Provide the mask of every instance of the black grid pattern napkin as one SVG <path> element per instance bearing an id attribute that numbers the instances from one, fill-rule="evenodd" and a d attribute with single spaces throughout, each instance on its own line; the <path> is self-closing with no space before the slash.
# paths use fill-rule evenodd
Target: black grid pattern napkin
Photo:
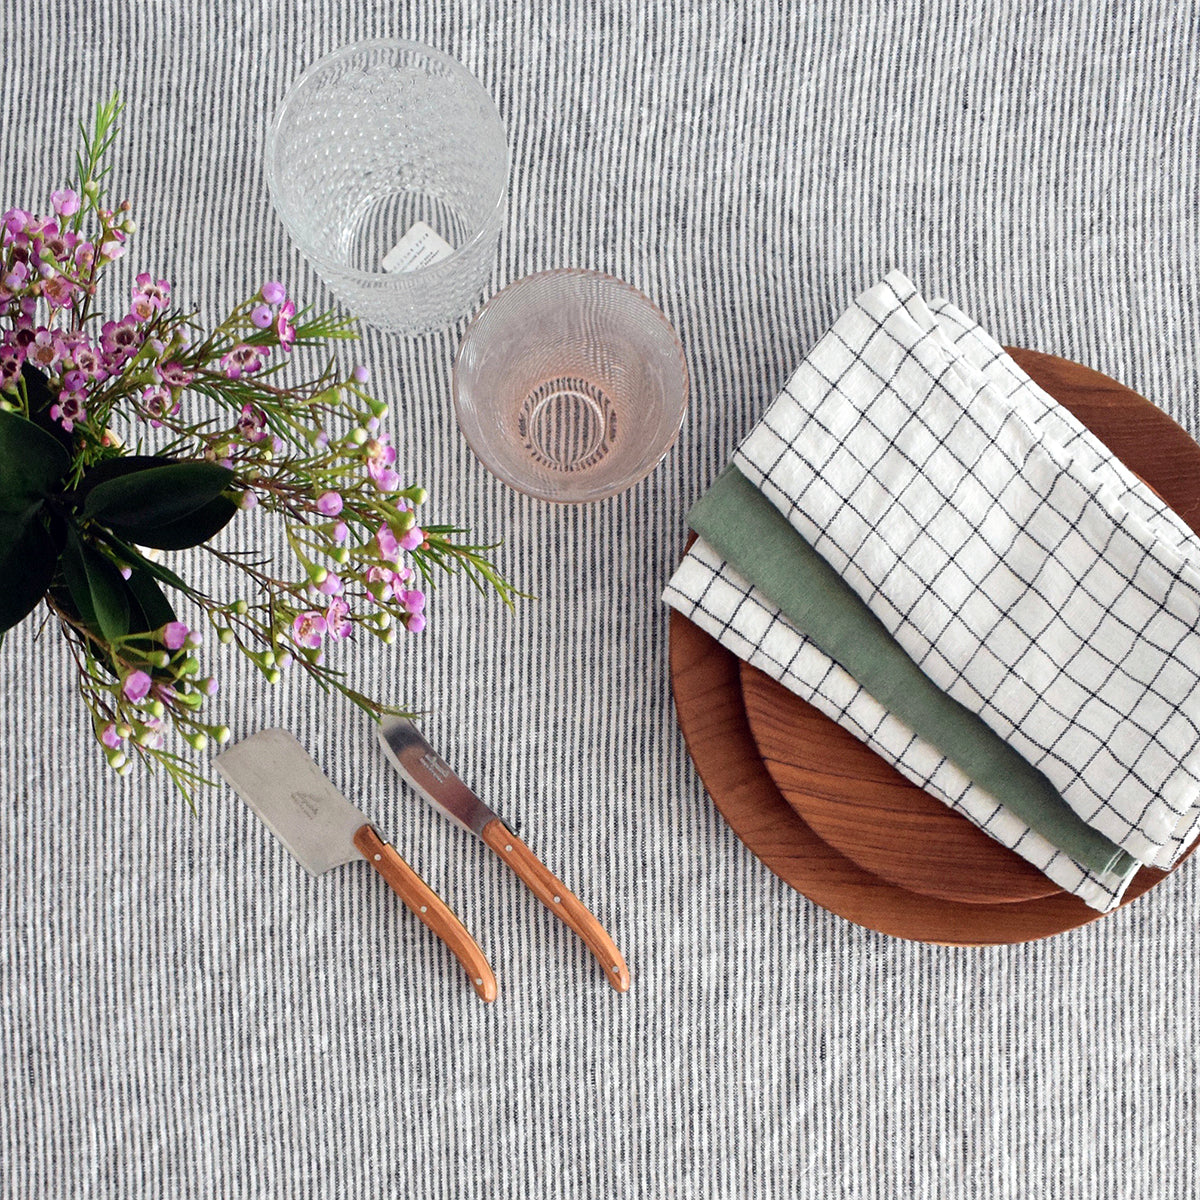
<path id="1" fill-rule="evenodd" d="M 1196 835 L 1200 789 L 1200 546 L 1144 487 L 1117 470 L 1101 443 L 1063 419 L 1046 420 L 1046 404 L 1032 384 L 1006 391 L 992 384 L 987 369 L 960 351 L 908 279 L 895 272 L 856 301 L 811 352 L 735 455 L 736 464 L 853 587 L 933 681 L 982 718 L 1045 774 L 1081 817 L 1143 862 L 1168 867 Z"/>

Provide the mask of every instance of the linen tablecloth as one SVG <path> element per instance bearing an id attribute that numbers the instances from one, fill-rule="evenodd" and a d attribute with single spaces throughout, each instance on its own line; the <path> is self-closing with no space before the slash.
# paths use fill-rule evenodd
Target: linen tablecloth
<path id="1" fill-rule="evenodd" d="M 25 626 L 1 647 L 0 1193 L 6 1197 L 1011 1197 L 1186 1197 L 1195 1182 L 1200 874 L 1190 866 L 1128 909 L 1041 945 L 956 951 L 900 942 L 859 929 L 811 905 L 765 870 L 725 827 L 688 761 L 670 706 L 663 585 L 683 549 L 685 514 L 815 339 L 861 288 L 898 265 L 929 294 L 948 294 L 1005 340 L 1086 361 L 1153 398 L 1195 434 L 1200 427 L 1197 28 L 1182 7 L 935 3 L 693 4 L 2 3 L 0 204 L 45 198 L 69 171 L 75 123 L 116 86 L 128 105 L 112 183 L 135 202 L 140 227 L 124 266 L 158 270 L 209 319 L 269 277 L 318 304 L 328 299 L 271 214 L 259 157 L 264 122 L 291 79 L 318 55 L 361 36 L 415 36 L 462 58 L 497 98 L 512 135 L 511 205 L 494 283 L 566 264 L 617 273 L 655 297 L 681 332 L 693 378 L 692 406 L 680 443 L 656 474 L 624 496 L 584 509 L 548 507 L 512 494 L 476 464 L 453 422 L 448 378 L 461 327 L 410 342 L 368 332 L 361 353 L 385 396 L 406 471 L 430 487 L 429 510 L 503 543 L 500 565 L 533 599 L 513 612 L 450 581 L 436 591 L 427 631 L 388 650 L 359 646 L 350 661 L 379 692 L 427 706 L 426 732 L 609 925 L 635 976 L 627 997 L 607 989 L 586 952 L 485 850 L 405 794 L 355 713 L 292 682 L 272 692 L 214 648 L 234 736 L 286 722 L 465 919 L 497 968 L 500 1001 L 482 1007 L 447 954 L 362 864 L 310 879 L 227 790 L 202 795 L 196 818 L 161 780 L 115 781 L 92 748 L 62 648 Z"/>

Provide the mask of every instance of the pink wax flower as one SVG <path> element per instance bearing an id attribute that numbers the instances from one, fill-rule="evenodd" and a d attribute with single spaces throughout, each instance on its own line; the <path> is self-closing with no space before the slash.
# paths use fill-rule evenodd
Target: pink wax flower
<path id="1" fill-rule="evenodd" d="M 37 331 L 27 351 L 27 360 L 44 371 L 52 371 L 62 357 L 62 346 L 59 338 L 51 329 L 43 328 Z"/>
<path id="2" fill-rule="evenodd" d="M 149 694 L 152 683 L 151 677 L 145 671 L 135 670 L 128 675 L 123 682 L 122 689 L 124 696 L 130 701 L 136 703 L 142 700 Z"/>
<path id="3" fill-rule="evenodd" d="M 274 305 L 282 303 L 286 298 L 286 290 L 283 284 L 277 281 L 269 281 L 262 286 L 260 293 L 263 299 L 267 304 Z"/>
<path id="4" fill-rule="evenodd" d="M 354 368 L 352 376 L 355 381 L 360 384 L 366 384 L 369 378 L 369 372 L 367 367 L 360 364 Z"/>
<path id="5" fill-rule="evenodd" d="M 161 427 L 163 417 L 179 412 L 180 405 L 174 401 L 171 391 L 162 385 L 148 385 L 142 391 L 142 403 L 149 417 L 152 427 L 157 428 Z"/>
<path id="6" fill-rule="evenodd" d="M 337 545 L 342 545 L 346 540 L 349 534 L 349 529 L 346 522 L 342 521 L 335 525 L 331 535 L 333 542 Z"/>
<path id="7" fill-rule="evenodd" d="M 181 649 L 187 644 L 191 632 L 187 625 L 178 621 L 173 621 L 164 626 L 162 637 L 162 641 L 167 648 L 174 651 Z"/>
<path id="8" fill-rule="evenodd" d="M 293 639 L 300 648 L 315 649 L 319 647 L 326 631 L 326 618 L 318 611 L 308 611 L 298 615 L 292 623 Z"/>
<path id="9" fill-rule="evenodd" d="M 270 307 L 265 304 L 261 304 L 254 307 L 251 312 L 250 317 L 251 322 L 259 329 L 266 329 L 271 325 L 274 315 Z"/>
<path id="10" fill-rule="evenodd" d="M 162 383 L 173 389 L 180 389 L 189 385 L 194 379 L 194 373 L 188 370 L 176 361 L 171 361 L 160 366 L 159 372 Z"/>
<path id="11" fill-rule="evenodd" d="M 10 209 L 5 212 L 0 220 L 2 220 L 6 231 L 10 236 L 24 232 L 32 217 L 28 211 L 20 209 Z"/>
<path id="12" fill-rule="evenodd" d="M 339 597 L 335 596 L 330 599 L 325 609 L 325 619 L 327 631 L 331 637 L 338 639 L 346 638 L 351 630 L 351 623 L 349 619 L 349 606 Z"/>
<path id="13" fill-rule="evenodd" d="M 71 356 L 76 368 L 80 371 L 90 380 L 100 380 L 106 377 L 107 373 L 103 368 L 100 356 L 92 345 L 85 341 L 75 345 L 71 351 Z"/>
<path id="14" fill-rule="evenodd" d="M 16 292 L 24 287 L 29 277 L 29 270 L 24 262 L 16 261 L 3 278 L 4 287 L 11 292 Z"/>
<path id="15" fill-rule="evenodd" d="M 51 192 L 51 201 L 55 212 L 61 216 L 71 216 L 80 210 L 80 198 L 74 190 L 67 188 Z"/>
<path id="16" fill-rule="evenodd" d="M 337 491 L 326 491 L 317 499 L 317 509 L 323 516 L 337 516 L 343 510 L 343 498 Z"/>
<path id="17" fill-rule="evenodd" d="M 59 395 L 58 401 L 50 406 L 50 414 L 53 419 L 58 420 L 66 432 L 72 432 L 76 423 L 84 419 L 86 412 L 82 398 L 78 393 L 70 392 L 65 392 Z"/>
<path id="18" fill-rule="evenodd" d="M 344 591 L 344 586 L 339 576 L 333 572 L 328 572 L 323 580 L 317 586 L 317 590 L 324 595 L 335 596 L 339 595 Z"/>
<path id="19" fill-rule="evenodd" d="M 251 374 L 259 370 L 264 365 L 260 350 L 252 345 L 240 343 L 219 359 L 221 368 L 230 379 L 237 380 L 244 374 Z"/>
<path id="20" fill-rule="evenodd" d="M 99 249 L 100 256 L 106 260 L 112 261 L 122 256 L 126 250 L 124 232 L 112 228 L 101 243 Z"/>
<path id="21" fill-rule="evenodd" d="M 101 741 L 108 749 L 119 749 L 122 740 L 116 730 L 116 726 L 110 722 L 103 727 L 99 736 Z"/>
<path id="22" fill-rule="evenodd" d="M 246 403 L 242 409 L 236 427 L 242 438 L 252 443 L 260 441 L 266 436 L 266 417 L 264 412 L 255 406 Z"/>
<path id="23" fill-rule="evenodd" d="M 148 273 L 142 273 L 137 276 L 131 295 L 130 313 L 143 321 L 147 321 L 166 308 L 169 301 L 170 285 L 166 280 L 156 280 Z"/>
<path id="24" fill-rule="evenodd" d="M 65 276 L 60 274 L 49 278 L 43 284 L 42 293 L 44 297 L 51 306 L 59 308 L 68 308 L 73 305 L 75 285 Z"/>
<path id="25" fill-rule="evenodd" d="M 366 455 L 366 472 L 379 489 L 386 492 L 395 491 L 400 485 L 400 479 L 393 467 L 397 457 L 395 448 L 390 445 L 386 433 L 366 441 L 364 448 Z"/>
<path id="26" fill-rule="evenodd" d="M 128 316 L 118 321 L 107 321 L 101 328 L 101 347 L 107 362 L 111 365 L 119 366 L 134 355 L 140 347 L 142 339 L 135 320 Z"/>
<path id="27" fill-rule="evenodd" d="M 399 546 L 394 533 L 388 525 L 384 524 L 377 530 L 376 539 L 380 554 L 385 560 L 394 563 L 399 557 Z"/>
<path id="28" fill-rule="evenodd" d="M 420 613 L 409 614 L 404 624 L 409 633 L 419 633 L 424 630 L 426 623 L 426 619 L 424 615 Z"/>
<path id="29" fill-rule="evenodd" d="M 21 374 L 21 370 L 24 359 L 24 350 L 12 345 L 0 349 L 0 389 L 7 389 L 11 386 L 15 386 L 17 380 Z"/>
<path id="30" fill-rule="evenodd" d="M 402 549 L 406 551 L 412 551 L 418 548 L 423 542 L 425 538 L 424 531 L 415 525 L 404 533 L 399 540 L 399 544 Z"/>
<path id="31" fill-rule="evenodd" d="M 422 590 L 406 590 L 399 598 L 404 608 L 410 613 L 419 613 L 425 608 L 426 598 Z"/>
<path id="32" fill-rule="evenodd" d="M 296 340 L 296 334 L 292 319 L 295 315 L 295 306 L 292 301 L 288 300 L 281 305 L 276 321 L 276 334 L 282 349 L 289 352 Z"/>

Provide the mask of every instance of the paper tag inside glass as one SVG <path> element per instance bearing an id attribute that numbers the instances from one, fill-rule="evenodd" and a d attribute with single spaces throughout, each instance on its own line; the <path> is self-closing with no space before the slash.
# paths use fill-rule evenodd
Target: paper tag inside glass
<path id="1" fill-rule="evenodd" d="M 384 271 L 394 273 L 408 272 L 423 268 L 451 256 L 454 252 L 453 247 L 447 242 L 430 226 L 422 221 L 416 221 L 400 241 L 387 253 L 381 264 Z"/>

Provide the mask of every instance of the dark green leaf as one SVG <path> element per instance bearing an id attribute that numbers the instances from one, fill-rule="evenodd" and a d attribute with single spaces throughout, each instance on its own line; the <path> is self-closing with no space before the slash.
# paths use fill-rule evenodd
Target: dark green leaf
<path id="1" fill-rule="evenodd" d="M 179 462 L 168 465 L 150 467 L 103 481 L 89 491 L 83 505 L 83 516 L 96 519 L 120 533 L 123 528 L 138 544 L 151 544 L 136 536 L 133 531 L 146 527 L 160 527 L 179 520 L 195 512 L 220 495 L 233 479 L 233 471 L 210 462 Z"/>
<path id="2" fill-rule="evenodd" d="M 0 511 L 0 581 L 0 631 L 14 627 L 35 607 L 50 585 L 58 555 L 58 548 L 44 512 L 38 504 L 31 504 L 22 512 Z"/>
<path id="3" fill-rule="evenodd" d="M 70 456 L 55 439 L 35 424 L 14 412 L 0 409 L 0 508 L 10 511 L 23 511 L 32 499 L 40 499 L 47 496 L 70 468 Z"/>
<path id="4" fill-rule="evenodd" d="M 131 633 L 156 630 L 176 619 L 173 608 L 152 575 L 140 566 L 132 567 L 130 578 L 124 582 L 129 597 L 131 613 L 130 623 Z"/>
<path id="5" fill-rule="evenodd" d="M 60 422 L 51 415 L 50 410 L 57 398 L 50 389 L 47 378 L 40 370 L 26 361 L 22 367 L 22 375 L 25 386 L 31 421 L 39 428 L 48 434 L 66 453 L 71 454 L 74 448 L 73 435 L 64 430 Z"/>
<path id="6" fill-rule="evenodd" d="M 157 467 L 173 465 L 176 460 L 161 456 L 147 455 L 127 455 L 118 453 L 97 462 L 86 471 L 71 497 L 76 506 L 81 506 L 88 493 L 97 485 L 110 479 Z"/>
<path id="7" fill-rule="evenodd" d="M 107 557 L 83 541 L 75 529 L 70 528 L 62 557 L 63 576 L 83 622 L 106 641 L 114 641 L 130 632 L 130 610 L 129 597 L 125 582 L 115 564 Z"/>
<path id="8" fill-rule="evenodd" d="M 135 547 L 107 530 L 102 530 L 103 538 L 117 553 L 118 557 L 132 566 L 139 566 L 157 580 L 179 590 L 192 597 L 201 595 L 168 567 L 145 556 Z"/>
<path id="9" fill-rule="evenodd" d="M 113 522 L 110 528 L 120 537 L 140 545 L 163 550 L 177 550 L 199 545 L 214 536 L 239 512 L 239 506 L 227 497 L 219 495 L 200 508 L 177 520 L 162 524 L 147 524 L 135 525 Z"/>

